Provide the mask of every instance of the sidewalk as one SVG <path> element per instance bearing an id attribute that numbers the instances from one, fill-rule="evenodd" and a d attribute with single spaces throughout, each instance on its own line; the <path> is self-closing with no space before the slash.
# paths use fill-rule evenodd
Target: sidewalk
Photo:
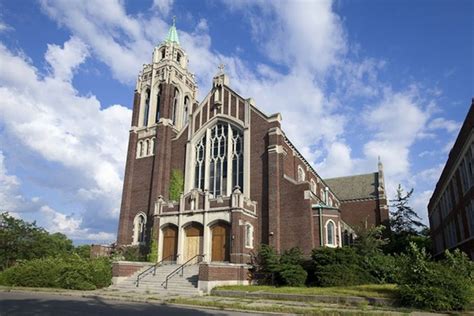
<path id="1" fill-rule="evenodd" d="M 105 291 L 101 290 L 85 291 L 67 290 L 63 289 L 8 287 L 0 286 L 0 291 L 15 292 L 25 292 L 32 293 L 37 292 L 68 296 L 75 296 L 133 302 L 158 303 L 170 305 L 185 306 L 196 306 L 213 309 L 220 309 L 232 311 L 259 312 L 264 312 L 282 314 L 327 315 L 410 315 L 417 316 L 432 315 L 444 315 L 424 312 L 419 312 L 408 309 L 399 309 L 391 307 L 385 307 L 373 306 L 363 303 L 355 305 L 330 304 L 328 303 L 308 302 L 254 298 L 248 297 L 243 298 L 235 297 L 211 296 L 181 297 L 174 295 L 165 296 L 161 295 L 139 295 L 130 293 Z"/>

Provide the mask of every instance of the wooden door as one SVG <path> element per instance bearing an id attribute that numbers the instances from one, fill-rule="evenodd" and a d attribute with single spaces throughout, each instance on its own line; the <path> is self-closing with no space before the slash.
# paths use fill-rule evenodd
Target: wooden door
<path id="1" fill-rule="evenodd" d="M 167 227 L 163 229 L 163 254 L 162 259 L 165 261 L 176 261 L 177 248 L 178 236 L 178 228 L 175 226 L 167 226 Z"/>
<path id="2" fill-rule="evenodd" d="M 211 261 L 229 261 L 230 245 L 230 231 L 229 226 L 223 223 L 218 223 L 211 228 L 212 238 L 212 252 Z"/>
<path id="3" fill-rule="evenodd" d="M 202 227 L 196 224 L 192 224 L 185 229 L 186 236 L 185 251 L 185 256 L 184 260 L 186 261 L 190 259 L 199 254 L 202 254 L 203 232 Z M 197 263 L 200 258 L 195 258 L 194 262 L 190 263 Z"/>

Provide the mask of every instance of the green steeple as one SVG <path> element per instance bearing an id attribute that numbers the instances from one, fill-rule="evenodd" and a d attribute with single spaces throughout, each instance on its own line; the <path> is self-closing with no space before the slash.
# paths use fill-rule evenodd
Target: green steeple
<path id="1" fill-rule="evenodd" d="M 173 17 L 173 24 L 170 28 L 169 30 L 166 38 L 165 41 L 169 43 L 170 42 L 174 42 L 178 44 L 178 45 L 180 44 L 177 31 L 176 28 L 175 21 L 176 23 L 176 17 Z"/>

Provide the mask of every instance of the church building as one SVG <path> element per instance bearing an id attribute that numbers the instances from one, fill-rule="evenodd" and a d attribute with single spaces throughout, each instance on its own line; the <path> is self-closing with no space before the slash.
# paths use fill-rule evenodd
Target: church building
<path id="1" fill-rule="evenodd" d="M 154 48 L 151 63 L 144 65 L 136 83 L 117 241 L 118 245 L 149 245 L 153 239 L 158 245 L 158 261 L 179 264 L 199 263 L 199 285 L 205 289 L 218 284 L 247 283 L 248 262 L 261 244 L 269 244 L 279 252 L 298 246 L 307 256 L 316 247 L 339 247 L 350 242 L 355 225 L 380 225 L 388 219 L 388 209 L 384 189 L 383 167 L 380 162 L 377 173 L 324 180 L 292 143 L 282 129 L 280 113 L 263 113 L 252 98 L 243 97 L 232 89 L 230 79 L 221 66 L 212 81 L 212 88 L 201 101 L 196 100 L 197 88 L 195 78 L 188 68 L 188 56 L 180 44 L 176 27 L 172 24 L 165 41 Z"/>

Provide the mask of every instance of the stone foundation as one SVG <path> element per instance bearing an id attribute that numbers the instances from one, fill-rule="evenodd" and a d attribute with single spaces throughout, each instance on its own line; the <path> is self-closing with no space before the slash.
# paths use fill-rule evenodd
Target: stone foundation
<path id="1" fill-rule="evenodd" d="M 199 269 L 199 275 L 198 288 L 205 293 L 209 293 L 215 286 L 230 285 L 250 285 L 250 275 L 249 270 L 251 266 L 244 264 L 220 263 L 201 263 Z"/>

